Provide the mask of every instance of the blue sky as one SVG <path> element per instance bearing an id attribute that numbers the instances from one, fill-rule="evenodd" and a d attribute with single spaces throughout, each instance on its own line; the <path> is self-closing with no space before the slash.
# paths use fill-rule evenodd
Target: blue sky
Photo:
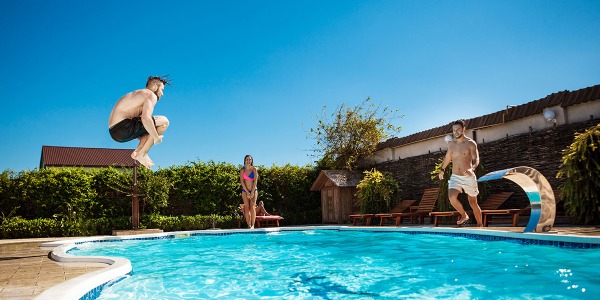
<path id="1" fill-rule="evenodd" d="M 168 116 L 171 124 L 162 143 L 151 150 L 150 155 L 159 168 L 200 160 L 241 164 L 245 154 L 251 154 L 260 165 L 309 164 L 315 160 L 310 150 L 314 145 L 308 134 L 325 104 L 331 113 L 341 103 L 356 105 L 368 97 L 403 114 L 396 124 L 403 127 L 400 137 L 442 125 L 459 118 L 472 118 L 538 99 L 562 90 L 576 90 L 600 83 L 600 1 L 402 1 L 398 0 L 242 1 L 4 1 L 0 13 L 0 84 L 2 111 L 0 126 L 4 131 L 0 148 L 0 169 L 25 170 L 38 168 L 42 145 L 86 147 L 135 148 L 136 142 L 118 144 L 108 135 L 107 120 L 114 103 L 127 92 L 144 87 L 147 76 L 169 74 L 173 82 L 155 109 L 155 114 Z"/>

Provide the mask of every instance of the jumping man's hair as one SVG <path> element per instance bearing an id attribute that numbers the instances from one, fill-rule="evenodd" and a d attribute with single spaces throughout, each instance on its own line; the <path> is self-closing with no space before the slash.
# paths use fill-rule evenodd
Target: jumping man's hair
<path id="1" fill-rule="evenodd" d="M 158 82 L 162 82 L 165 85 L 173 86 L 171 84 L 171 80 L 167 77 L 169 77 L 168 73 L 167 75 L 161 76 L 152 76 L 148 77 L 146 85 L 146 87 L 150 87 L 151 84 L 154 84 Z"/>
<path id="2" fill-rule="evenodd" d="M 452 124 L 453 125 L 460 125 L 464 128 L 466 127 L 465 122 L 465 121 L 461 119 L 461 120 L 454 121 Z"/>

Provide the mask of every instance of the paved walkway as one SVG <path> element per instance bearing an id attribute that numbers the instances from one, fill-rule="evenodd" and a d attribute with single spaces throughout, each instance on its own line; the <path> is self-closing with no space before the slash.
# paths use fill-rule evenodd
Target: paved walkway
<path id="1" fill-rule="evenodd" d="M 104 264 L 59 264 L 48 257 L 50 251 L 40 248 L 41 243 L 69 239 L 67 238 L 46 238 L 44 239 L 0 240 L 0 299 L 32 299 L 48 288 L 73 278 L 103 268 Z M 594 227 L 554 227 L 550 234 L 571 235 L 600 236 L 600 228 Z M 524 227 L 488 227 L 487 229 L 510 231 L 523 231 Z"/>
<path id="2" fill-rule="evenodd" d="M 45 242 L 61 240 L 61 238 L 45 239 L 9 240 L 0 240 L 0 299 L 31 299 L 38 295 L 48 288 L 61 283 L 65 281 L 101 268 L 105 265 L 99 264 L 60 264 L 52 260 L 48 256 L 50 251 L 41 249 L 40 245 Z"/>

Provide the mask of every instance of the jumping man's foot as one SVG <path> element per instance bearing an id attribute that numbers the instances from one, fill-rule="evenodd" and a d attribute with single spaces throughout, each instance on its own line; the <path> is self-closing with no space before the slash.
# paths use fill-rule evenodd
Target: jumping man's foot
<path id="1" fill-rule="evenodd" d="M 135 160 L 137 160 L 137 151 L 133 151 L 131 155 L 131 158 Z"/>
<path id="2" fill-rule="evenodd" d="M 470 219 L 468 215 L 466 215 L 466 216 L 457 221 L 457 225 L 461 225 L 465 223 Z"/>
<path id="3" fill-rule="evenodd" d="M 155 165 L 153 161 L 152 161 L 148 155 L 146 155 L 147 160 L 148 160 L 152 167 L 153 166 Z"/>
<path id="4" fill-rule="evenodd" d="M 139 153 L 136 157 L 136 160 L 146 167 L 146 168 L 150 168 L 154 165 L 147 155 L 139 155 Z"/>

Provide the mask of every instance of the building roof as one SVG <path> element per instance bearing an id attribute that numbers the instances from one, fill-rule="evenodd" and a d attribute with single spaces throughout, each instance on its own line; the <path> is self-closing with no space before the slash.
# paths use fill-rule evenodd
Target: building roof
<path id="1" fill-rule="evenodd" d="M 125 167 L 134 167 L 134 161 L 131 157 L 131 154 L 135 149 L 119 149 L 97 148 L 68 147 L 54 146 L 42 146 L 42 151 L 40 163 L 40 169 L 48 166 L 59 167 L 69 166 L 88 167 L 106 167 L 110 166 Z"/>
<path id="2" fill-rule="evenodd" d="M 362 173 L 353 172 L 348 170 L 322 170 L 313 184 L 310 190 L 313 191 L 320 191 L 323 186 L 327 181 L 331 181 L 335 186 L 340 187 L 355 187 L 359 184 L 363 177 Z"/>
<path id="3" fill-rule="evenodd" d="M 516 120 L 533 115 L 542 113 L 543 109 L 548 107 L 559 106 L 565 107 L 600 99 L 600 85 L 593 86 L 574 91 L 564 91 L 551 94 L 543 98 L 524 104 L 508 108 L 494 113 L 466 120 L 466 127 L 469 129 L 479 129 L 494 125 Z M 392 148 L 446 135 L 452 131 L 452 124 L 445 125 L 399 138 L 395 137 L 387 140 L 378 144 L 377 150 L 381 150 L 387 148 Z"/>

